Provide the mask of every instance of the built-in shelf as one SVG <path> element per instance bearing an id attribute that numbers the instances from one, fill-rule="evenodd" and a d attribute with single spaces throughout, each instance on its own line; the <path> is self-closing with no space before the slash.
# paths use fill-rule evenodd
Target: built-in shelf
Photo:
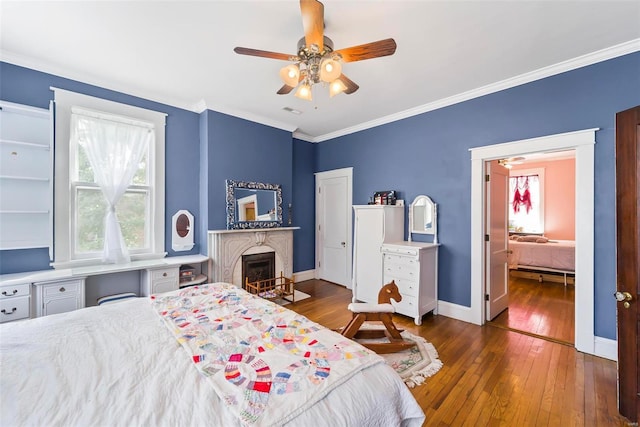
<path id="1" fill-rule="evenodd" d="M 21 210 L 0 210 L 0 214 L 48 214 L 51 212 L 49 211 L 41 211 Z"/>
<path id="2" fill-rule="evenodd" d="M 38 148 L 46 151 L 50 150 L 50 147 L 42 144 L 29 142 L 13 140 L 4 139 L 0 139 L 0 144 L 7 144 L 16 145 L 33 148 Z"/>
<path id="3" fill-rule="evenodd" d="M 25 176 L 5 175 L 0 175 L 0 179 L 18 180 L 37 181 L 45 182 L 49 182 L 50 180 L 49 178 L 45 178 L 35 177 Z"/>
<path id="4" fill-rule="evenodd" d="M 190 286 L 192 286 L 204 283 L 208 280 L 207 276 L 203 274 L 197 274 L 193 279 L 186 281 L 180 281 L 179 283 L 179 287 L 182 288 Z"/>

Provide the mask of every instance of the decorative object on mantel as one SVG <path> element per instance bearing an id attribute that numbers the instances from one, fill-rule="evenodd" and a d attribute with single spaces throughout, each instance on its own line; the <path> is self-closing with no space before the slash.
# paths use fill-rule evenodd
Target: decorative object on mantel
<path id="1" fill-rule="evenodd" d="M 175 251 L 187 251 L 192 249 L 194 245 L 194 235 L 193 228 L 194 217 L 188 210 L 179 210 L 172 218 L 172 249 Z"/>
<path id="2" fill-rule="evenodd" d="M 244 181 L 226 180 L 226 195 L 227 229 L 238 229 L 271 228 L 280 227 L 283 221 L 282 204 L 282 191 L 280 185 L 257 182 Z"/>

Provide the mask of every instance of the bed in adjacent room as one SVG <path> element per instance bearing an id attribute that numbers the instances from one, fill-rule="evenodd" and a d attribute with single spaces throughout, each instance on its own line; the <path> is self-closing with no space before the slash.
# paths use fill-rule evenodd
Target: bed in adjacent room
<path id="1" fill-rule="evenodd" d="M 523 236 L 517 239 L 513 239 L 509 240 L 509 250 L 508 263 L 510 269 L 525 269 L 546 272 L 562 273 L 565 278 L 565 286 L 567 274 L 575 274 L 575 240 L 553 240 L 538 236 Z"/>
<path id="2" fill-rule="evenodd" d="M 0 357 L 2 380 L 0 391 L 0 425 L 138 425 L 171 426 L 356 425 L 381 426 L 395 425 L 418 426 L 425 420 L 423 412 L 401 379 L 378 355 L 286 308 L 252 295 L 230 284 L 216 283 L 69 312 L 0 325 Z"/>

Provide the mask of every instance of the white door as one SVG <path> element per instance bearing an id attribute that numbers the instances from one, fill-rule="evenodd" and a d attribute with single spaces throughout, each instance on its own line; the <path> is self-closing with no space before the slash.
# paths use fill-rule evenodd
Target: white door
<path id="1" fill-rule="evenodd" d="M 351 258 L 352 246 L 351 242 L 352 176 L 352 168 L 346 168 L 333 171 L 317 173 L 316 178 L 316 277 L 325 280 L 351 288 L 351 271 L 352 267 Z"/>
<path id="2" fill-rule="evenodd" d="M 508 307 L 508 266 L 507 262 L 508 246 L 508 200 L 509 178 L 508 169 L 498 164 L 498 161 L 486 162 L 486 173 L 489 177 L 486 194 L 486 220 L 485 233 L 488 237 L 486 244 L 486 299 L 487 303 L 486 312 L 487 320 L 491 320 Z"/>

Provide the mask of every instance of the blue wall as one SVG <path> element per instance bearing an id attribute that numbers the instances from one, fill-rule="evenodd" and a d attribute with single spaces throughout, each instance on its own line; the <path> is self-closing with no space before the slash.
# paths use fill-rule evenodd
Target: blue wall
<path id="1" fill-rule="evenodd" d="M 439 236 L 441 244 L 439 260 L 439 299 L 470 307 L 471 290 L 470 285 L 470 243 L 471 175 L 470 148 L 541 136 L 597 127 L 595 153 L 595 289 L 595 335 L 612 339 L 616 337 L 615 301 L 611 296 L 615 290 L 615 206 L 614 133 L 615 113 L 640 104 L 640 52 L 541 80 L 319 144 L 316 153 L 318 171 L 353 166 L 353 204 L 366 204 L 373 192 L 388 189 L 399 190 L 400 196 L 410 203 L 417 194 L 428 194 L 439 204 Z"/>
<path id="2" fill-rule="evenodd" d="M 440 299 L 470 307 L 470 148 L 540 136 L 597 127 L 595 154 L 596 181 L 595 186 L 595 332 L 597 336 L 615 339 L 615 303 L 611 297 L 615 286 L 615 212 L 614 129 L 615 113 L 640 104 L 640 52 L 608 61 L 318 144 L 294 140 L 288 132 L 208 110 L 199 114 L 5 63 L 0 63 L 0 100 L 46 108 L 53 95 L 51 86 L 168 113 L 166 135 L 166 250 L 171 255 L 206 252 L 206 229 L 226 229 L 225 179 L 282 184 L 284 224 L 289 220 L 288 205 L 292 203 L 292 225 L 301 227 L 294 236 L 294 272 L 314 269 L 315 233 L 315 172 L 353 166 L 353 204 L 365 204 L 374 191 L 393 189 L 408 203 L 418 194 L 428 194 L 439 204 L 440 256 Z M 191 252 L 173 253 L 170 248 L 171 215 L 180 209 L 189 209 L 196 218 L 196 245 Z M 45 269 L 49 267 L 45 250 L 0 251 L 0 273 Z"/>
<path id="3" fill-rule="evenodd" d="M 199 117 L 196 113 L 59 77 L 6 63 L 0 62 L 0 99 L 11 102 L 47 109 L 54 95 L 49 87 L 54 87 L 152 110 L 167 113 L 166 124 L 165 203 L 165 249 L 170 255 L 187 255 L 206 251 L 206 243 L 202 243 L 199 230 L 203 225 L 199 208 Z M 35 270 L 49 269 L 48 249 L 34 249 L 15 251 L 0 251 L 0 274 Z M 180 209 L 188 209 L 196 217 L 196 244 L 191 251 L 173 252 L 171 248 L 171 217 Z"/>

